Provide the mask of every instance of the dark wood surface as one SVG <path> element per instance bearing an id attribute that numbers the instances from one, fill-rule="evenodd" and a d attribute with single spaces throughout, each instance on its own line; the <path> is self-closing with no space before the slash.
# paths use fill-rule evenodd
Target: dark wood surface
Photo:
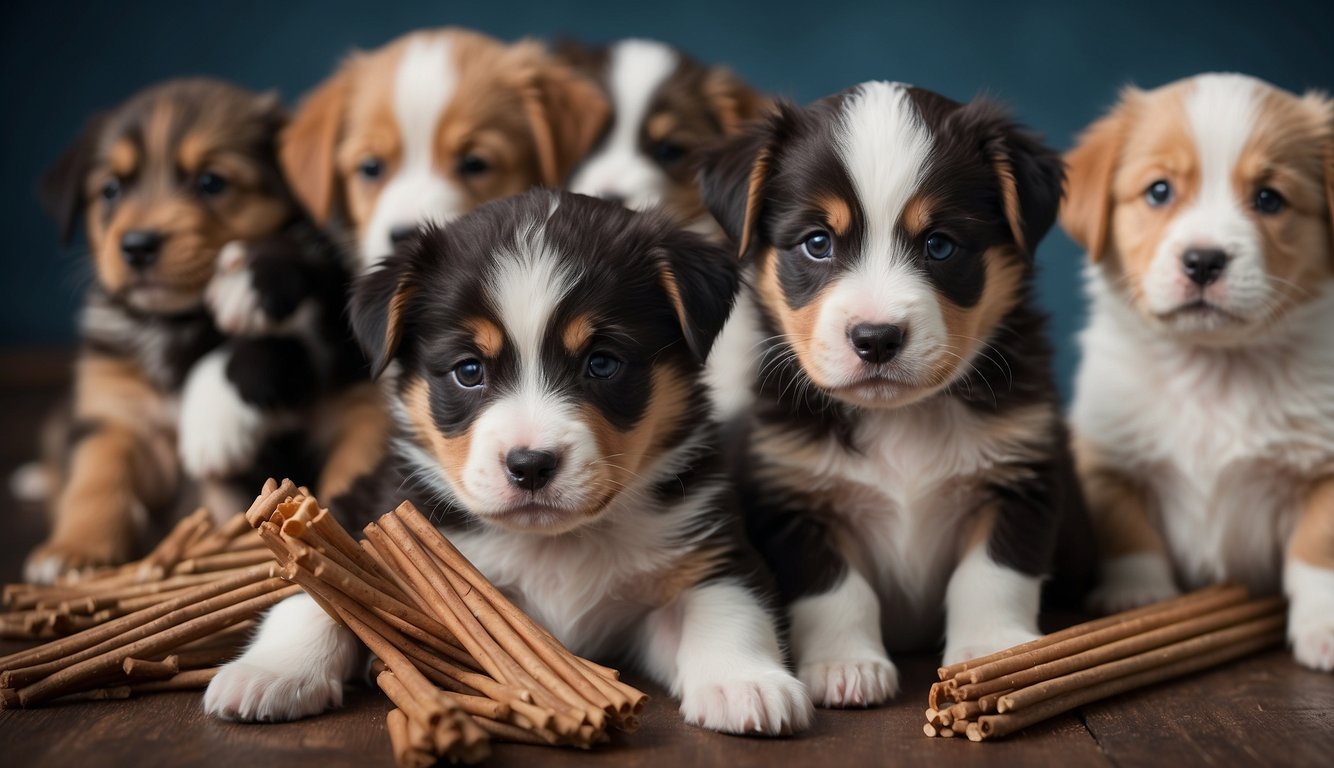
<path id="1" fill-rule="evenodd" d="M 496 745 L 491 765 L 713 766 L 948 764 L 953 768 L 1010 766 L 1195 765 L 1228 766 L 1322 766 L 1334 764 L 1334 677 L 1299 669 L 1284 652 L 1275 651 L 1219 670 L 1093 705 L 1034 727 L 1003 742 L 974 745 L 963 739 L 928 739 L 921 733 L 927 688 L 934 679 L 935 659 L 930 653 L 897 657 L 905 688 L 893 704 L 869 711 L 818 711 L 815 728 L 797 738 L 774 740 L 721 736 L 683 725 L 673 702 L 660 690 L 644 685 L 653 695 L 640 731 L 590 753 L 511 745 Z M 352 689 L 342 710 L 293 724 L 241 725 L 216 721 L 202 714 L 198 694 L 176 693 L 115 702 L 54 704 L 28 711 L 0 711 L 0 765 L 97 768 L 117 766 L 393 766 L 383 722 L 387 702 L 374 690 Z M 14 468 L 34 455 L 36 431 L 44 414 L 66 386 L 69 367 L 64 353 L 0 355 L 0 479 L 4 480 L 5 533 L 0 537 L 0 579 L 16 579 L 24 552 L 40 539 L 45 524 L 40 509 L 13 501 L 6 482 Z"/>

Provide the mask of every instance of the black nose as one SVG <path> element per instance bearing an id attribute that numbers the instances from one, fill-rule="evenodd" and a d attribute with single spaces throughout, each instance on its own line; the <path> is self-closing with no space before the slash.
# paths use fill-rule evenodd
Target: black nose
<path id="1" fill-rule="evenodd" d="M 551 451 L 524 449 L 513 449 L 506 454 L 505 464 L 511 483 L 517 487 L 531 491 L 537 491 L 547 485 L 556 472 L 558 464 L 558 456 Z"/>
<path id="2" fill-rule="evenodd" d="M 849 339 L 858 356 L 866 362 L 874 364 L 886 363 L 893 359 L 903 344 L 905 336 L 903 329 L 898 325 L 876 324 L 859 324 L 849 331 Z"/>
<path id="3" fill-rule="evenodd" d="M 1183 270 L 1190 280 L 1201 287 L 1205 287 L 1217 280 L 1224 270 L 1228 260 L 1227 255 L 1224 251 L 1216 249 L 1192 249 L 1187 251 L 1181 256 Z"/>
<path id="4" fill-rule="evenodd" d="M 405 225 L 398 225 L 391 228 L 389 234 L 390 239 L 392 244 L 396 246 L 402 243 L 416 233 L 418 229 L 417 225 L 411 224 Z"/>
<path id="5" fill-rule="evenodd" d="M 159 232 L 151 230 L 133 230 L 125 233 L 121 240 L 122 257 L 129 266 L 136 270 L 143 270 L 156 263 L 164 238 Z"/>

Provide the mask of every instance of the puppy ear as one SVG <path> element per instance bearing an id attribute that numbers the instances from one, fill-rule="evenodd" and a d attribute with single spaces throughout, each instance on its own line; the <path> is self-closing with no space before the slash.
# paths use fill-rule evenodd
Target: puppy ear
<path id="1" fill-rule="evenodd" d="M 665 289 L 676 313 L 685 339 L 691 351 L 701 363 L 705 361 L 714 341 L 730 315 L 740 279 L 738 263 L 724 247 L 698 234 L 683 230 L 673 230 L 657 254 L 658 266 Z"/>
<path id="2" fill-rule="evenodd" d="M 792 119 L 795 107 L 780 103 L 774 114 L 745 126 L 739 135 L 704 153 L 700 166 L 699 181 L 702 199 L 712 215 L 736 245 L 738 258 L 745 258 L 756 238 L 756 230 L 763 208 L 765 187 L 772 171 L 773 151 L 784 125 Z"/>
<path id="3" fill-rule="evenodd" d="M 555 188 L 563 185 L 567 176 L 592 147 L 604 128 L 609 115 L 609 105 L 600 87 L 594 82 L 546 52 L 540 44 L 532 41 L 522 41 L 513 45 L 515 73 L 519 80 L 518 87 L 536 147 L 543 185 Z"/>
<path id="4" fill-rule="evenodd" d="M 108 116 L 103 113 L 92 117 L 74 143 L 62 153 L 54 165 L 42 178 L 38 192 L 39 201 L 47 213 L 57 225 L 60 244 L 66 245 L 71 241 L 79 219 L 85 207 L 85 196 L 84 185 L 95 155 L 99 138 Z"/>
<path id="5" fill-rule="evenodd" d="M 1303 101 L 1311 105 L 1321 120 L 1324 127 L 1322 153 L 1325 197 L 1330 219 L 1331 232 L 1334 232 L 1334 100 L 1323 92 L 1311 91 L 1303 95 Z"/>
<path id="6" fill-rule="evenodd" d="M 336 170 L 336 150 L 351 90 L 352 70 L 355 64 L 354 60 L 346 63 L 333 75 L 305 97 L 280 137 L 279 161 L 285 176 L 297 199 L 318 223 L 327 223 L 333 215 L 339 183 Z"/>
<path id="7" fill-rule="evenodd" d="M 373 269 L 357 278 L 350 306 L 351 321 L 354 335 L 370 361 L 372 377 L 379 377 L 396 356 L 403 333 L 407 312 L 416 291 L 413 266 L 415 247 L 422 239 L 418 234 L 411 243 L 383 260 Z"/>
<path id="8" fill-rule="evenodd" d="M 1067 194 L 1060 218 L 1063 227 L 1073 240 L 1086 249 L 1092 262 L 1097 263 L 1105 252 L 1110 234 L 1110 221 L 1112 205 L 1111 188 L 1112 182 L 1131 117 L 1131 110 L 1140 92 L 1129 87 L 1123 92 L 1121 101 L 1113 111 L 1093 124 L 1081 135 L 1077 146 L 1066 154 L 1067 174 Z"/>
<path id="9" fill-rule="evenodd" d="M 772 101 L 750 86 L 725 67 L 713 67 L 706 74 L 703 85 L 703 93 L 709 104 L 725 135 L 734 135 L 740 130 L 743 124 L 758 117 L 766 111 L 772 108 Z"/>

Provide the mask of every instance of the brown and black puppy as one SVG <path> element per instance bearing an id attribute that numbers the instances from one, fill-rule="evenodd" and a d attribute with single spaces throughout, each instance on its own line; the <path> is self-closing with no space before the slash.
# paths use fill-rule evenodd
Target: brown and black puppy
<path id="1" fill-rule="evenodd" d="M 1041 580 L 1050 571 L 1059 522 L 1078 499 L 1041 314 L 1034 306 L 1032 283 L 1035 247 L 1055 221 L 1062 183 L 1061 159 L 989 102 L 958 103 L 924 89 L 870 81 L 803 108 L 787 106 L 717 154 L 703 173 L 704 198 L 755 269 L 752 292 L 763 314 L 763 356 L 740 482 L 752 537 L 772 567 L 789 608 L 798 673 L 819 706 L 862 706 L 880 702 L 895 693 L 898 676 L 885 648 L 932 646 L 945 628 L 947 663 L 991 652 L 1036 636 Z"/>
<path id="2" fill-rule="evenodd" d="M 278 101 L 217 80 L 174 80 L 144 90 L 115 109 L 94 119 L 46 180 L 43 193 L 67 240 L 83 218 L 95 277 L 81 320 L 83 346 L 76 365 L 73 417 L 54 499 L 54 529 L 48 541 L 29 556 L 26 577 L 45 582 L 67 571 L 126 560 L 148 515 L 171 505 L 187 474 L 207 482 L 216 514 L 230 514 L 230 481 L 249 489 L 256 463 L 273 472 L 279 465 L 314 480 L 302 436 L 282 427 L 325 394 L 365 378 L 365 365 L 341 316 L 350 279 L 339 255 L 304 218 L 278 170 L 277 136 L 286 119 Z"/>

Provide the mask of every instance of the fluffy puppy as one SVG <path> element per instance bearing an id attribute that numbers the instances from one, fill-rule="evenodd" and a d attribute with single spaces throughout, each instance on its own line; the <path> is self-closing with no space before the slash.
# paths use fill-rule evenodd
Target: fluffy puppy
<path id="1" fill-rule="evenodd" d="M 1088 130 L 1069 156 L 1070 186 L 1062 224 L 1089 251 L 1088 288 L 1092 301 L 1072 415 L 1079 465 L 1102 550 L 1102 585 L 1093 598 L 1097 608 L 1122 610 L 1220 580 L 1237 580 L 1260 592 L 1286 591 L 1290 601 L 1288 632 L 1298 662 L 1327 671 L 1334 667 L 1334 341 L 1329 334 L 1334 322 L 1334 106 L 1324 94 L 1294 95 L 1248 76 L 1208 73 L 1148 91 L 1127 88 L 1117 106 Z"/>
<path id="2" fill-rule="evenodd" d="M 276 138 L 285 118 L 278 101 L 215 80 L 173 80 L 146 90 L 93 121 L 45 181 L 44 196 L 67 241 L 83 217 L 95 276 L 80 322 L 83 344 L 76 366 L 72 421 L 60 450 L 61 482 L 53 497 L 54 531 L 28 560 L 26 578 L 45 582 L 66 571 L 125 560 L 150 513 L 168 509 L 182 486 L 182 468 L 205 483 L 219 514 L 235 508 L 227 491 L 233 482 L 250 489 L 256 464 L 280 466 L 315 480 L 301 436 L 269 427 L 269 416 L 305 406 L 323 393 L 365 376 L 365 365 L 341 315 L 350 278 L 336 251 L 304 220 L 278 169 Z M 238 300 L 260 324 L 231 337 L 223 331 Z M 220 266 L 240 263 L 247 278 L 238 281 Z"/>
<path id="3" fill-rule="evenodd" d="M 1050 567 L 1058 523 L 1077 497 L 1051 373 L 1043 317 L 1032 305 L 1033 250 L 1055 220 L 1062 182 L 1061 159 L 987 101 L 960 104 L 917 87 L 870 81 L 804 108 L 787 105 L 711 158 L 702 175 L 704 199 L 755 268 L 752 292 L 761 310 L 765 343 L 740 481 L 751 536 L 770 564 L 789 609 L 798 673 L 819 706 L 870 705 L 895 693 L 898 675 L 885 649 L 936 643 L 944 616 L 947 664 L 1031 639 L 1037 631 L 1040 583 Z"/>
<path id="4" fill-rule="evenodd" d="M 407 237 L 423 221 L 448 221 L 483 202 L 519 193 L 535 185 L 558 186 L 590 147 L 604 124 L 608 106 L 599 88 L 529 40 L 509 45 L 481 34 L 456 28 L 412 32 L 373 51 L 354 54 L 304 100 L 282 140 L 282 162 L 297 195 L 319 223 L 334 222 L 354 236 L 363 265 L 368 266 L 392 252 L 394 241 Z"/>
<path id="5" fill-rule="evenodd" d="M 762 589 L 731 500 L 700 378 L 703 358 L 727 316 L 736 284 L 736 263 L 725 250 L 677 227 L 663 214 L 634 213 L 607 202 L 565 193 L 536 191 L 482 207 L 444 228 L 429 227 L 361 281 L 352 307 L 357 334 L 381 370 L 396 362 L 389 380 L 396 425 L 393 456 L 335 512 L 358 514 L 388 509 L 407 497 L 438 521 L 443 531 L 495 583 L 576 653 L 599 658 L 628 655 L 680 698 L 687 721 L 724 732 L 778 734 L 806 728 L 811 705 L 800 683 L 785 669 L 773 620 L 762 605 Z M 250 649 L 212 682 L 205 698 L 206 709 L 223 717 L 248 720 L 284 719 L 312 714 L 338 702 L 355 656 L 348 634 L 305 597 L 275 607 Z"/>

